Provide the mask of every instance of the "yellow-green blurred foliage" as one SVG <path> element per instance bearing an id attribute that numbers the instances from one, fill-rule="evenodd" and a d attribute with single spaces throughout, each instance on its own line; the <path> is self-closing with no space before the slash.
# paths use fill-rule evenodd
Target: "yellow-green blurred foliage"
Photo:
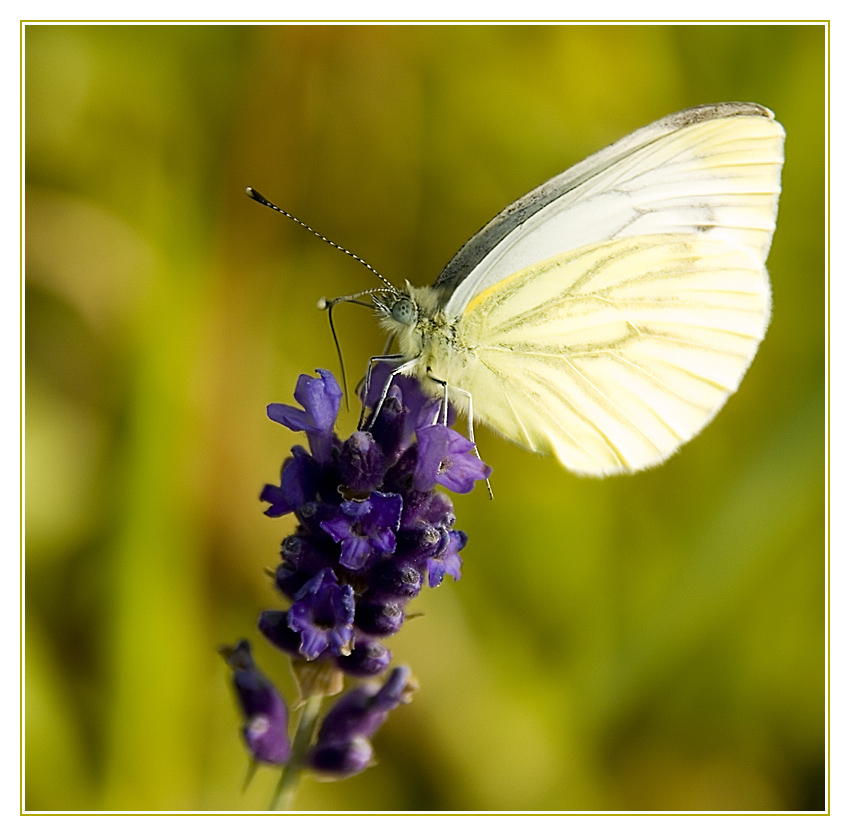
<path id="1" fill-rule="evenodd" d="M 422 687 L 412 705 L 398 709 L 375 738 L 380 765 L 345 783 L 303 782 L 300 810 L 812 810 L 824 805 L 824 31 L 818 26 L 47 26 L 26 27 L 26 806 L 32 810 L 263 810 L 277 775 L 263 768 L 243 795 L 246 758 L 218 644 L 248 636 L 264 669 L 293 697 L 287 662 L 260 639 L 253 624 L 260 609 L 280 606 L 266 575 L 292 522 L 265 518 L 257 496 L 298 438 L 264 417 L 267 402 L 290 401 L 297 374 L 339 366 L 318 297 L 353 292 L 375 284 L 364 268 L 244 196 L 250 184 L 398 281 L 429 283 L 464 240 L 511 200 L 621 135 L 675 110 L 710 101 L 753 100 L 773 108 L 789 134 L 779 224 L 770 261 L 775 312 L 766 339 L 740 390 L 706 431 L 663 466 L 637 476 L 584 480 L 481 429 L 479 448 L 495 469 L 493 503 L 482 489 L 457 500 L 458 525 L 470 534 L 463 582 L 425 591 L 412 609 L 424 612 L 390 642 L 397 661 L 410 664 Z M 340 308 L 337 327 L 353 379 L 384 340 L 367 311 Z"/>

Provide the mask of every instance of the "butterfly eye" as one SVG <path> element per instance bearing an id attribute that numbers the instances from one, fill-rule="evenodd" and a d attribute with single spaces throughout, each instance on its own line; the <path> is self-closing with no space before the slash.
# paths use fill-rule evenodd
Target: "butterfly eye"
<path id="1" fill-rule="evenodd" d="M 409 325 L 414 323 L 416 319 L 416 308 L 413 302 L 410 298 L 405 297 L 396 301 L 393 305 L 390 312 L 392 318 L 396 321 L 404 325 Z"/>

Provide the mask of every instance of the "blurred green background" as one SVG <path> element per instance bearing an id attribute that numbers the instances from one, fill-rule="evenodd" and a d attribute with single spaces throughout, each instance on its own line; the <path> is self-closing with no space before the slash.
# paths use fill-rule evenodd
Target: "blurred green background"
<path id="1" fill-rule="evenodd" d="M 291 400 L 297 374 L 339 366 L 318 297 L 354 292 L 375 284 L 364 268 L 244 196 L 250 184 L 395 280 L 429 284 L 463 241 L 507 203 L 595 150 L 656 118 L 698 103 L 747 99 L 770 106 L 789 132 L 779 224 L 770 260 L 775 310 L 767 338 L 739 391 L 709 428 L 664 466 L 636 476 L 587 481 L 480 429 L 479 449 L 495 470 L 493 503 L 482 489 L 457 500 L 458 525 L 470 534 L 463 581 L 424 592 L 412 609 L 424 612 L 390 642 L 396 661 L 410 664 L 422 687 L 412 705 L 398 709 L 375 738 L 380 765 L 345 783 L 304 782 L 297 807 L 316 810 L 813 810 L 824 807 L 824 512 L 824 30 L 817 26 L 27 26 L 25 30 L 26 204 L 26 807 L 31 810 L 264 810 L 277 774 L 263 768 L 243 794 L 247 761 L 218 645 L 248 636 L 263 668 L 292 696 L 287 662 L 262 642 L 253 625 L 260 609 L 279 606 L 265 574 L 292 522 L 265 518 L 257 496 L 298 438 L 265 418 L 266 403 Z M 384 340 L 367 311 L 340 308 L 337 322 L 350 376 L 355 379 Z"/>

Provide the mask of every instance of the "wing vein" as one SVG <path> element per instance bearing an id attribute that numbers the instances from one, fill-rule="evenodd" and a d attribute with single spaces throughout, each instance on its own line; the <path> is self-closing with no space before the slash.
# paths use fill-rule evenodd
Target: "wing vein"
<path id="1" fill-rule="evenodd" d="M 660 453 L 663 453 L 654 440 L 626 414 L 623 410 L 619 408 L 609 396 L 597 386 L 579 369 L 568 358 L 563 357 L 565 362 L 585 384 L 595 391 L 609 406 L 612 411 L 619 414 L 626 423 L 632 426 L 635 431 L 646 439 L 646 441 Z"/>
<path id="2" fill-rule="evenodd" d="M 563 393 L 549 386 L 547 381 L 534 374 L 533 377 L 553 394 L 584 423 L 589 424 L 623 467 L 628 468 L 630 464 L 622 452 L 608 435 L 597 425 L 576 409 L 574 405 L 564 398 Z M 552 422 L 561 429 L 568 438 L 592 460 L 597 461 L 597 457 L 593 454 L 582 444 L 573 435 L 550 410 L 542 400 L 538 406 L 544 410 Z M 551 436 L 549 439 L 551 444 Z"/>
<path id="3" fill-rule="evenodd" d="M 533 449 L 534 445 L 525 425 L 515 408 L 513 402 L 506 389 L 502 378 L 496 378 L 499 380 L 500 386 L 508 406 L 522 433 L 529 448 Z"/>

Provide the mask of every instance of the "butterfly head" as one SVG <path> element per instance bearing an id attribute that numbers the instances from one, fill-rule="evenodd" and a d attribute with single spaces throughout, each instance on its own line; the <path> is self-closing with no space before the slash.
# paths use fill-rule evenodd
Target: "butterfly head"
<path id="1" fill-rule="evenodd" d="M 393 288 L 372 293 L 372 298 L 381 326 L 395 338 L 402 355 L 408 358 L 420 357 L 427 353 L 427 347 L 445 323 L 445 316 L 442 312 L 439 293 L 432 287 L 415 287 L 406 281 L 402 289 Z"/>
<path id="2" fill-rule="evenodd" d="M 419 317 L 419 309 L 414 297 L 413 289 L 407 282 L 402 290 L 392 287 L 371 292 L 372 300 L 382 326 L 392 333 L 399 337 L 410 329 L 415 327 Z"/>

